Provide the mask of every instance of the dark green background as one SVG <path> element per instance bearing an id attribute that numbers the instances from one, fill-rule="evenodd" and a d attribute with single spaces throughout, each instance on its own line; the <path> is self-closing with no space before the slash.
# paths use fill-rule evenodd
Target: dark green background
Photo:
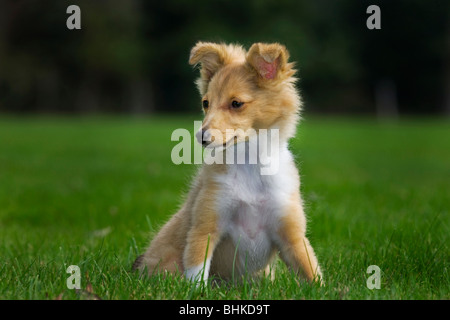
<path id="1" fill-rule="evenodd" d="M 442 115 L 450 113 L 450 2 L 445 0 L 427 1 L 410 0 L 380 1 L 329 0 L 301 1 L 272 0 L 234 1 L 181 0 L 159 1 L 130 0 L 126 1 L 101 1 L 21 0 L 23 1 L 0 1 L 0 112 L 32 112 L 83 113 L 114 112 L 135 113 L 200 111 L 199 98 L 193 82 L 197 74 L 187 63 L 190 50 L 197 40 L 240 43 L 247 47 L 256 42 L 280 42 L 287 46 L 300 71 L 299 87 L 303 92 L 306 112 L 375 114 L 380 112 L 376 97 L 377 89 L 386 84 L 392 88 L 397 106 L 396 114 L 433 114 Z M 67 30 L 67 6 L 75 4 L 81 8 L 81 30 Z M 367 7 L 374 4 L 381 8 L 381 30 L 367 30 Z"/>

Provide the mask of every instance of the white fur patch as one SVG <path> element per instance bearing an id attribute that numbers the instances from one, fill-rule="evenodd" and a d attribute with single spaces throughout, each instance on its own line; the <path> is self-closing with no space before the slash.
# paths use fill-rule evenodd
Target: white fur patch
<path id="1" fill-rule="evenodd" d="M 219 218 L 219 228 L 222 236 L 230 236 L 236 247 L 237 260 L 236 271 L 241 272 L 253 272 L 264 268 L 267 264 L 274 246 L 274 236 L 278 230 L 278 220 L 283 213 L 286 200 L 299 186 L 298 175 L 290 152 L 286 144 L 280 147 L 280 167 L 277 173 L 273 175 L 261 175 L 260 164 L 237 164 L 228 166 L 226 174 L 217 174 L 216 179 L 221 189 L 218 204 Z"/>
<path id="2" fill-rule="evenodd" d="M 205 264 L 201 264 L 193 267 L 187 268 L 184 273 L 186 278 L 187 279 L 193 282 L 199 282 L 203 279 L 204 282 L 206 282 L 208 278 L 209 274 L 211 260 L 210 258 L 206 260 Z"/>

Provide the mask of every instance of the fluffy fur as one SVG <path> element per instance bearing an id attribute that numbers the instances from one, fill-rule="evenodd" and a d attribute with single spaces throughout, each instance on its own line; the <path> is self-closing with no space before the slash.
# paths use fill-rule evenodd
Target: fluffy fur
<path id="1" fill-rule="evenodd" d="M 246 143 L 248 136 L 237 134 L 230 139 L 226 135 L 226 129 L 241 130 L 279 129 L 279 171 L 272 175 L 261 175 L 260 164 L 203 164 L 195 178 L 184 205 L 162 228 L 152 241 L 145 253 L 136 260 L 134 267 L 152 274 L 161 271 L 180 272 L 193 281 L 201 278 L 205 280 L 212 274 L 224 278 L 238 277 L 246 273 L 252 275 L 264 270 L 268 272 L 270 263 L 277 253 L 288 266 L 310 281 L 321 281 L 321 272 L 314 252 L 306 236 L 306 220 L 300 194 L 300 181 L 298 172 L 288 146 L 288 140 L 294 136 L 301 106 L 301 101 L 295 85 L 293 64 L 288 61 L 289 54 L 285 47 L 276 43 L 270 44 L 256 43 L 247 51 L 238 45 L 233 45 L 199 42 L 192 49 L 189 60 L 190 65 L 200 66 L 200 77 L 196 82 L 203 101 L 208 101 L 202 126 L 197 138 L 204 143 L 206 129 L 213 129 L 220 133 L 207 146 L 211 148 L 225 145 L 234 147 L 239 143 Z"/>

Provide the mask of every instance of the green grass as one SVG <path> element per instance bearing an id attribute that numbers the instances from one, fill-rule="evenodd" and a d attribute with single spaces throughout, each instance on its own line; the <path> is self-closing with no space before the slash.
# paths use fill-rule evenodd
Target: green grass
<path id="1" fill-rule="evenodd" d="M 227 284 L 202 286 L 195 288 L 178 276 L 140 278 L 129 270 L 135 258 L 148 244 L 150 231 L 158 229 L 176 209 L 195 169 L 193 165 L 173 165 L 170 159 L 171 150 L 176 143 L 170 139 L 173 129 L 183 127 L 192 131 L 194 117 L 178 117 L 161 116 L 142 119 L 101 117 L 71 118 L 56 117 L 2 118 L 0 124 L 0 299 L 86 299 L 94 297 L 105 299 L 449 299 L 450 122 L 437 119 L 408 119 L 397 122 L 380 123 L 369 119 L 306 118 L 300 126 L 298 136 L 290 143 L 302 175 L 302 191 L 309 220 L 308 235 L 321 263 L 326 283 L 323 287 L 302 283 L 278 261 L 276 281 L 265 280 L 245 281 L 238 285 Z M 69 290 L 66 285 L 68 265 L 80 266 L 82 291 Z M 368 265 L 378 265 L 382 270 L 381 289 L 369 290 L 366 285 Z"/>

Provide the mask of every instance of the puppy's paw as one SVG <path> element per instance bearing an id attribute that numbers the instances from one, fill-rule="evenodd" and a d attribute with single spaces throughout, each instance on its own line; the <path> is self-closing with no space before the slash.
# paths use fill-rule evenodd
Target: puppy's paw
<path id="1" fill-rule="evenodd" d="M 208 262 L 206 265 L 202 264 L 197 266 L 190 267 L 185 269 L 184 275 L 186 279 L 194 283 L 198 284 L 203 281 L 205 283 L 207 282 L 209 271 L 209 267 Z"/>

